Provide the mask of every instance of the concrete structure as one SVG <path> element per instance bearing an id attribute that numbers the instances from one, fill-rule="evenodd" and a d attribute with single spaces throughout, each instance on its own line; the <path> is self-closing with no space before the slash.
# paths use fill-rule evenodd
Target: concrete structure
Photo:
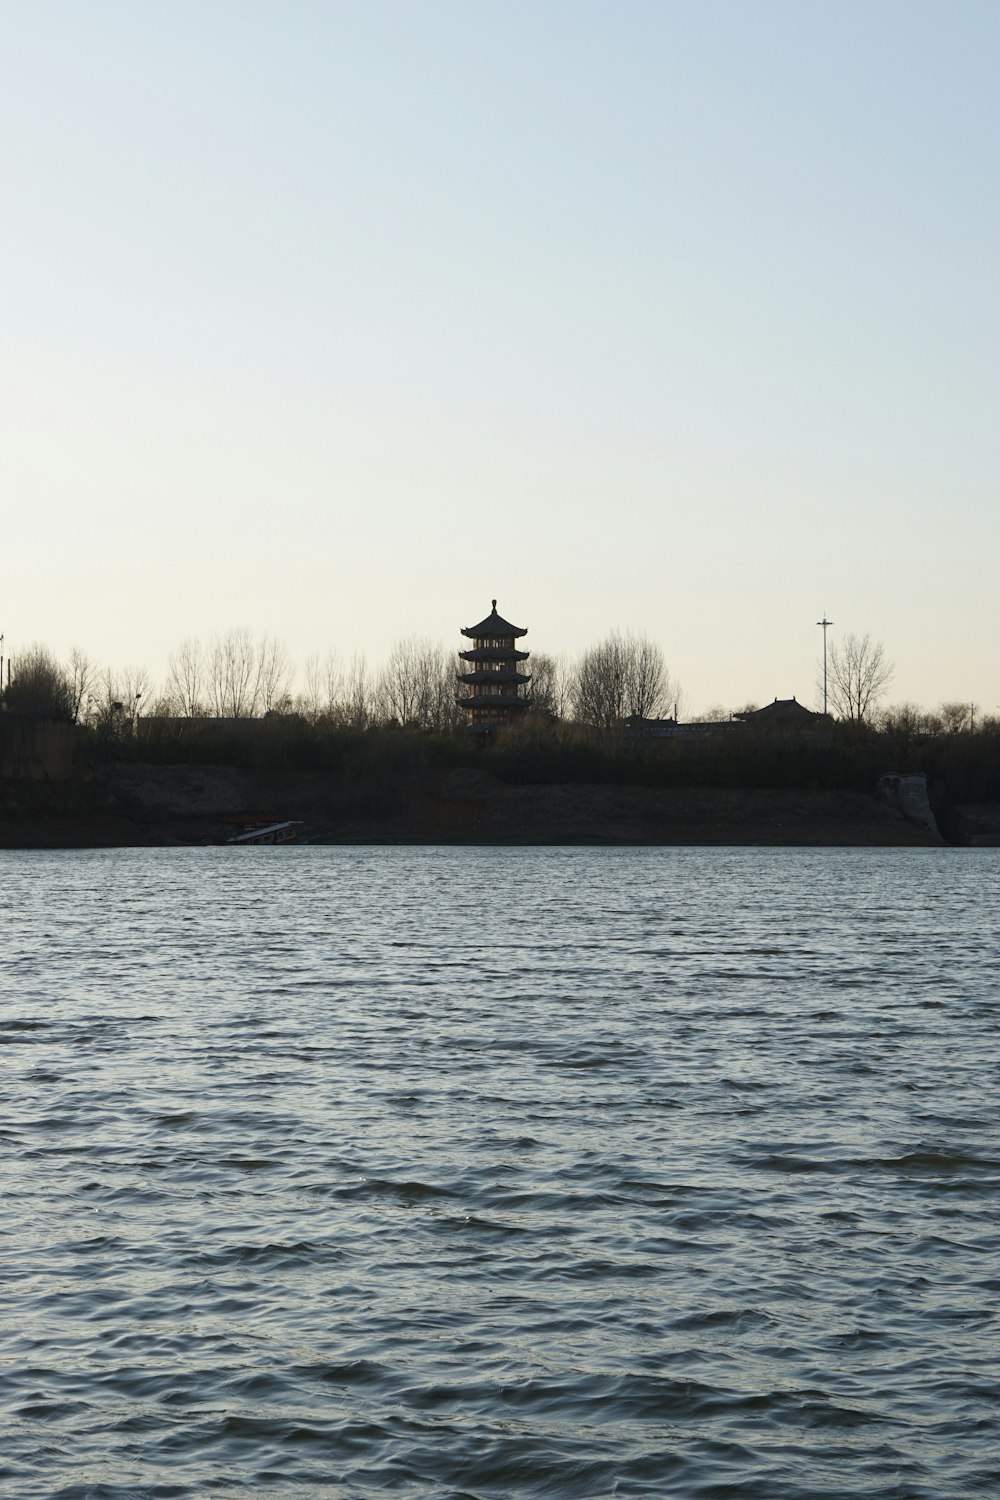
<path id="1" fill-rule="evenodd" d="M 908 820 L 940 837 L 940 831 L 928 798 L 925 773 L 886 773 L 881 776 L 878 787 L 879 799 L 900 811 Z"/>

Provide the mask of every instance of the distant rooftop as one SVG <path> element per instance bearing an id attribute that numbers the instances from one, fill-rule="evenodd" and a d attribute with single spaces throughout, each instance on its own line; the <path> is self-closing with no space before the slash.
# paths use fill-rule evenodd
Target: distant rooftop
<path id="1" fill-rule="evenodd" d="M 745 722 L 758 722 L 762 720 L 781 720 L 785 722 L 794 721 L 803 724 L 822 719 L 823 715 L 809 710 L 793 697 L 789 699 L 780 699 L 776 697 L 773 702 L 755 710 L 738 714 L 734 717 Z"/>

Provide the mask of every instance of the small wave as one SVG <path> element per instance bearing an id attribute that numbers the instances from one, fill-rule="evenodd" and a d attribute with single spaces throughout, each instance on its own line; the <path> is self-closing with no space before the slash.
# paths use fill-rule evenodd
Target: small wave
<path id="1" fill-rule="evenodd" d="M 930 1148 L 917 1149 L 895 1156 L 864 1158 L 851 1162 L 852 1166 L 863 1169 L 887 1170 L 904 1175 L 921 1175 L 944 1176 L 1000 1172 L 1000 1159 L 958 1149 Z"/>
<path id="2" fill-rule="evenodd" d="M 744 1332 L 750 1329 L 774 1324 L 776 1320 L 772 1315 L 753 1308 L 744 1307 L 720 1309 L 688 1314 L 673 1320 L 671 1326 L 682 1331 L 713 1330 Z"/>
<path id="3" fill-rule="evenodd" d="M 417 1180 L 398 1180 L 383 1178 L 364 1178 L 360 1182 L 337 1187 L 331 1190 L 331 1196 L 340 1199 L 393 1199 L 410 1204 L 415 1204 L 431 1199 L 449 1199 L 458 1196 L 455 1189 Z"/>
<path id="4" fill-rule="evenodd" d="M 788 1153 L 773 1152 L 758 1156 L 750 1156 L 743 1158 L 742 1164 L 756 1170 L 779 1173 L 800 1174 L 823 1173 L 838 1170 L 838 1165 L 823 1161 Z"/>

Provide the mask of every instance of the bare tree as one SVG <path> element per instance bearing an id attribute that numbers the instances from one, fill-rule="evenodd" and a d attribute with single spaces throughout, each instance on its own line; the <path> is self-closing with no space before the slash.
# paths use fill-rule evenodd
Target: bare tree
<path id="1" fill-rule="evenodd" d="M 140 718 L 168 719 L 187 716 L 179 714 L 179 706 L 175 697 L 171 694 L 165 692 L 149 697 L 142 697 Z"/>
<path id="2" fill-rule="evenodd" d="M 438 646 L 436 654 L 437 658 L 433 683 L 433 690 L 427 727 L 441 733 L 451 732 L 463 722 L 463 713 L 457 700 L 456 685 L 457 674 L 466 667 L 457 653 Z"/>
<path id="3" fill-rule="evenodd" d="M 626 656 L 628 675 L 627 695 L 629 714 L 643 719 L 659 717 L 670 698 L 670 681 L 661 647 L 642 635 L 634 636 L 630 634 L 626 639 Z"/>
<path id="4" fill-rule="evenodd" d="M 394 644 L 381 674 L 380 681 L 388 715 L 404 725 L 417 720 L 423 688 L 420 659 L 422 643 L 412 638 Z"/>
<path id="5" fill-rule="evenodd" d="M 931 714 L 919 704 L 912 702 L 904 702 L 899 704 L 891 705 L 880 711 L 875 721 L 878 729 L 883 732 L 908 736 L 936 732 L 939 726 L 935 716 Z"/>
<path id="6" fill-rule="evenodd" d="M 398 642 L 393 646 L 380 680 L 385 712 L 401 724 L 410 724 L 424 729 L 445 730 L 455 723 L 457 712 L 455 702 L 455 661 L 453 653 L 425 638 L 410 637 Z"/>
<path id="7" fill-rule="evenodd" d="M 234 718 L 253 717 L 257 708 L 260 688 L 258 651 L 250 631 L 244 627 L 231 629 L 213 640 L 208 652 L 207 683 L 213 712 L 217 717 Z"/>
<path id="8" fill-rule="evenodd" d="M 303 672 L 304 684 L 296 699 L 297 710 L 311 722 L 315 722 L 323 716 L 325 708 L 320 660 L 318 653 L 310 653 L 305 660 Z"/>
<path id="9" fill-rule="evenodd" d="M 131 664 L 119 669 L 105 668 L 95 683 L 95 693 L 91 701 L 90 721 L 101 731 L 118 735 L 133 732 L 142 710 L 143 701 L 151 697 L 151 680 L 147 669 L 141 665 Z"/>
<path id="10" fill-rule="evenodd" d="M 614 630 L 600 643 L 585 652 L 577 668 L 573 691 L 574 706 L 578 717 L 599 727 L 610 728 L 630 716 L 646 719 L 657 717 L 678 693 L 668 673 L 661 648 L 642 634 Z"/>
<path id="11" fill-rule="evenodd" d="M 974 712 L 973 705 L 968 703 L 952 702 L 944 702 L 939 706 L 938 715 L 942 731 L 947 734 L 956 734 L 971 729 Z"/>
<path id="12" fill-rule="evenodd" d="M 345 674 L 342 707 L 343 724 L 355 729 L 364 729 L 369 727 L 377 718 L 377 687 L 363 653 L 355 653 Z"/>
<path id="13" fill-rule="evenodd" d="M 557 657 L 543 652 L 533 652 L 525 666 L 531 677 L 529 693 L 534 711 L 557 718 L 566 717 L 571 685 L 563 660 Z"/>
<path id="14" fill-rule="evenodd" d="M 598 727 L 608 728 L 620 722 L 626 715 L 626 672 L 621 638 L 618 632 L 614 632 L 603 641 L 585 651 L 577 667 L 573 688 L 573 702 L 577 717 Z"/>
<path id="15" fill-rule="evenodd" d="M 879 732 L 886 737 L 900 766 L 904 764 L 904 758 L 913 747 L 923 743 L 929 735 L 936 733 L 940 726 L 939 721 L 919 705 L 909 701 L 886 708 L 878 714 L 876 721 Z"/>
<path id="16" fill-rule="evenodd" d="M 71 687 L 71 709 L 74 722 L 80 722 L 88 694 L 96 678 L 97 668 L 85 651 L 78 647 L 72 647 L 67 674 Z"/>
<path id="17" fill-rule="evenodd" d="M 275 638 L 263 635 L 258 647 L 258 670 L 257 674 L 259 706 L 264 713 L 286 712 L 291 704 L 290 692 L 292 679 L 292 669 L 285 644 Z"/>
<path id="18" fill-rule="evenodd" d="M 204 697 L 207 685 L 207 664 L 204 650 L 199 639 L 190 637 L 185 639 L 169 658 L 166 691 L 167 698 L 172 701 L 174 712 L 185 717 L 195 717 L 203 715 L 205 711 Z"/>
<path id="19" fill-rule="evenodd" d="M 315 721 L 321 718 L 338 719 L 343 717 L 344 675 L 338 655 L 334 652 L 329 652 L 322 659 L 317 652 L 312 654 L 306 660 L 304 673 L 305 687 L 298 700 L 300 709 L 310 720 Z"/>
<path id="20" fill-rule="evenodd" d="M 828 696 L 836 713 L 843 719 L 859 722 L 869 722 L 893 675 L 894 666 L 886 657 L 883 643 L 874 641 L 867 633 L 862 636 L 851 634 L 831 646 L 829 655 Z"/>

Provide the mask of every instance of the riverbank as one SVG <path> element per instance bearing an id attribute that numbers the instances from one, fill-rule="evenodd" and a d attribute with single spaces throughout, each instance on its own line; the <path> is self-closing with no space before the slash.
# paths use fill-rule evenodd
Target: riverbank
<path id="1" fill-rule="evenodd" d="M 0 848 L 56 848 L 164 846 L 223 842 L 241 817 L 264 816 L 302 820 L 313 842 L 335 844 L 684 845 L 880 847 L 932 846 L 943 841 L 875 798 L 858 792 L 821 790 L 682 788 L 602 785 L 509 785 L 483 771 L 464 769 L 394 778 L 391 783 L 319 773 L 262 775 L 231 768 L 124 764 L 107 767 L 89 782 L 48 785 L 7 783 L 0 801 Z"/>

